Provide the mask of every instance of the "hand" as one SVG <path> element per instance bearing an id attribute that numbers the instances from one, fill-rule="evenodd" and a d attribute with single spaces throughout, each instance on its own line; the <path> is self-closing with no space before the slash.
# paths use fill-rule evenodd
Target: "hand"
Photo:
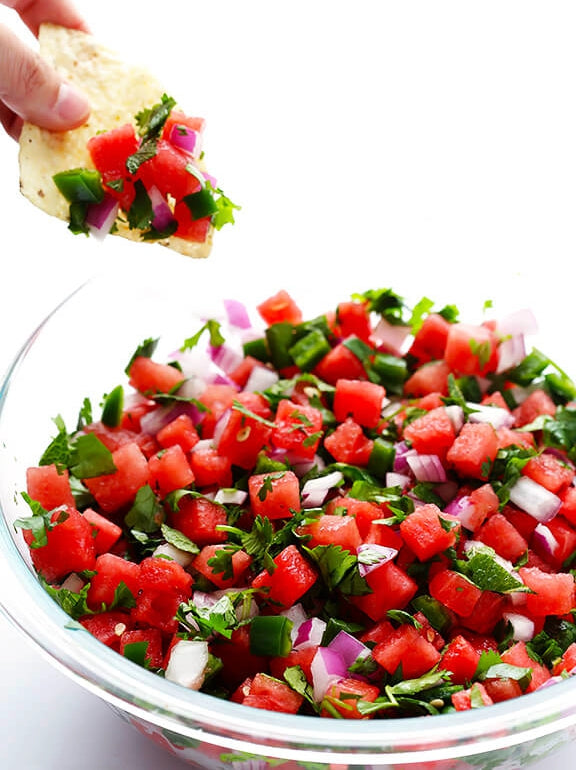
<path id="1" fill-rule="evenodd" d="M 7 27 L 0 25 L 0 121 L 9 135 L 17 140 L 23 121 L 28 121 L 47 129 L 61 131 L 80 126 L 87 118 L 90 111 L 89 103 L 83 95 L 70 85 L 34 51 Z M 15 10 L 32 32 L 37 35 L 40 24 L 46 22 L 87 31 L 84 22 L 68 0 L 0 0 L 2 4 Z"/>

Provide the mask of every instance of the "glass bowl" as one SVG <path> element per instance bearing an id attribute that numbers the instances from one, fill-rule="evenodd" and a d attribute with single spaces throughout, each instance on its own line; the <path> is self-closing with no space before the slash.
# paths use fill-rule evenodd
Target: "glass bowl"
<path id="1" fill-rule="evenodd" d="M 103 394 L 116 385 L 131 352 L 147 337 L 158 337 L 168 353 L 199 328 L 197 320 L 222 313 L 222 300 L 214 297 L 218 264 L 202 269 L 186 262 L 163 278 L 152 272 L 126 281 L 111 279 L 109 271 L 88 281 L 56 308 L 27 340 L 6 375 L 0 393 L 0 602 L 8 618 L 46 654 L 62 672 L 109 704 L 123 719 L 192 766 L 208 770 L 263 770 L 267 768 L 326 768 L 383 770 L 412 766 L 442 770 L 463 770 L 470 767 L 517 768 L 542 757 L 576 736 L 576 678 L 488 708 L 430 717 L 354 722 L 259 711 L 182 688 L 145 670 L 104 646 L 70 619 L 40 586 L 31 568 L 26 547 L 11 522 L 27 513 L 20 492 L 25 489 L 26 466 L 34 465 L 54 432 L 53 418 L 60 414 L 69 426 L 74 424 L 84 396 L 97 405 Z M 321 308 L 311 289 L 300 298 L 304 312 L 314 301 L 316 312 L 333 307 L 333 303 L 367 287 L 349 285 L 343 293 L 342 284 L 323 288 Z M 258 282 L 240 296 L 251 304 L 278 290 Z M 233 290 L 234 280 L 222 280 L 217 291 Z"/>

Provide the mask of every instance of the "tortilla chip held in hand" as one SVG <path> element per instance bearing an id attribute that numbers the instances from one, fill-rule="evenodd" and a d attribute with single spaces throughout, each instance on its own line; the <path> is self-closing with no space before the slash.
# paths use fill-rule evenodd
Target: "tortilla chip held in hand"
<path id="1" fill-rule="evenodd" d="M 239 208 L 225 195 L 205 169 L 201 147 L 204 123 L 202 118 L 188 116 L 178 110 L 176 103 L 145 69 L 129 65 L 86 33 L 46 24 L 39 29 L 40 52 L 67 80 L 85 93 L 91 104 L 91 113 L 87 123 L 76 129 L 64 132 L 53 132 L 25 123 L 20 138 L 20 183 L 22 193 L 34 204 L 47 213 L 68 221 L 71 232 L 103 236 L 111 233 L 136 241 L 155 242 L 192 257 L 207 257 L 210 252 L 214 230 L 234 221 L 234 210 Z"/>

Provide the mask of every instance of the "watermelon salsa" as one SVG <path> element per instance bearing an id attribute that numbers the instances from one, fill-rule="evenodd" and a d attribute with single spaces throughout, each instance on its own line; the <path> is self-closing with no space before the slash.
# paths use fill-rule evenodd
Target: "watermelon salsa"
<path id="1" fill-rule="evenodd" d="M 173 682 L 251 707 L 331 718 L 360 719 L 429 715 L 479 708 L 530 693 L 576 672 L 575 574 L 576 540 L 576 390 L 568 376 L 536 348 L 526 354 L 525 337 L 534 331 L 534 317 L 526 311 L 476 324 L 461 322 L 455 305 L 438 309 L 426 298 L 412 308 L 389 288 L 361 293 L 306 321 L 294 299 L 283 290 L 263 301 L 251 315 L 239 301 L 225 301 L 221 317 L 204 321 L 167 362 L 154 359 L 158 340 L 144 340 L 127 363 L 126 378 L 103 397 L 97 417 L 85 398 L 76 428 L 70 432 L 59 415 L 56 433 L 36 466 L 28 468 L 25 498 L 31 513 L 18 521 L 41 583 L 68 614 L 104 644 L 132 661 Z"/>
<path id="2" fill-rule="evenodd" d="M 225 224 L 234 223 L 234 210 L 239 208 L 219 188 L 215 179 L 204 170 L 202 144 L 205 122 L 203 118 L 190 117 L 178 110 L 174 98 L 163 95 L 161 102 L 136 114 L 134 121 L 95 135 L 89 139 L 87 148 L 92 165 L 88 168 L 71 169 L 54 175 L 53 180 L 59 190 L 69 203 L 69 229 L 76 234 L 103 236 L 116 230 L 120 223 L 137 232 L 143 241 L 158 241 L 174 236 L 190 242 L 205 243 L 212 229 L 221 229 Z"/>

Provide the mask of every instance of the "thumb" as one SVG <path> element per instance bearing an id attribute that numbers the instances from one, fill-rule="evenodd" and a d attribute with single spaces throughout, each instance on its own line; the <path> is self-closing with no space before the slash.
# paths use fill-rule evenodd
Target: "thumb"
<path id="1" fill-rule="evenodd" d="M 35 52 L 27 47 L 14 33 L 5 27 L 0 26 L 0 100 L 16 114 L 24 120 L 50 130 L 61 131 L 80 126 L 87 118 L 91 109 L 87 99 L 72 86 L 64 82 L 60 75 L 43 59 Z"/>

